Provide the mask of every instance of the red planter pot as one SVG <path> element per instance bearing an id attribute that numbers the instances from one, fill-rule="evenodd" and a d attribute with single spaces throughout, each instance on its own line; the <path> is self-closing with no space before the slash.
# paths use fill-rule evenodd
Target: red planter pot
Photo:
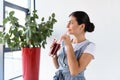
<path id="1" fill-rule="evenodd" d="M 40 64 L 39 66 L 40 62 L 40 48 L 22 48 L 22 57 L 23 71 L 23 80 L 39 80 L 39 68 Z"/>

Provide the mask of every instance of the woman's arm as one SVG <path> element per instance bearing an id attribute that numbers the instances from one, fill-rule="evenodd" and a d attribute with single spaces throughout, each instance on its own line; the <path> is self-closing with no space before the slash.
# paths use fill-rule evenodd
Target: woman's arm
<path id="1" fill-rule="evenodd" d="M 81 59 L 77 60 L 75 55 L 74 50 L 71 43 L 70 38 L 69 36 L 65 34 L 65 35 L 62 36 L 62 38 L 64 41 L 66 48 L 66 52 L 68 64 L 70 71 L 71 75 L 74 75 L 72 76 L 76 75 L 84 70 L 93 58 L 92 54 L 87 53 L 83 53 L 80 58 Z"/>
<path id="2" fill-rule="evenodd" d="M 59 68 L 59 65 L 57 60 L 58 58 L 56 54 L 53 58 L 52 56 L 53 63 L 56 69 Z"/>
<path id="3" fill-rule="evenodd" d="M 71 75 L 74 75 L 72 76 L 76 75 L 84 70 L 93 58 L 93 56 L 91 54 L 87 53 L 83 53 L 78 61 L 75 56 L 75 54 L 73 48 L 71 44 L 67 44 L 69 45 L 66 45 L 67 50 L 66 55 L 67 53 L 67 58 L 70 71 Z"/>
<path id="4" fill-rule="evenodd" d="M 54 56 L 52 52 L 51 54 L 53 47 L 56 45 L 54 45 L 57 41 L 55 38 L 54 40 L 50 47 L 50 55 L 52 56 L 52 60 L 54 65 L 56 69 L 60 67 L 59 66 L 57 59 L 58 59 L 57 54 L 57 52 Z M 58 51 L 60 48 L 59 46 L 59 48 Z"/>

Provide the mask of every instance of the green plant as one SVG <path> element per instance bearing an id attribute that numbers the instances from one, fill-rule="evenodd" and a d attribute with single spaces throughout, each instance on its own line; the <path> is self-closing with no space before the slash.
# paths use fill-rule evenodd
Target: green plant
<path id="1" fill-rule="evenodd" d="M 20 49 L 22 47 L 41 47 L 45 48 L 45 44 L 47 44 L 46 39 L 47 41 L 47 37 L 50 37 L 52 34 L 53 30 L 53 26 L 57 20 L 56 21 L 54 12 L 50 17 L 49 15 L 49 19 L 46 21 L 45 22 L 44 17 L 42 18 L 40 23 L 37 23 L 36 20 L 39 19 L 38 14 L 37 16 L 37 12 L 38 11 L 34 10 L 31 15 L 27 15 L 25 19 L 25 25 L 21 25 L 19 22 L 19 20 L 16 16 L 15 18 L 14 13 L 16 12 L 12 11 L 10 12 L 7 18 L 4 18 L 3 23 L 4 25 L 8 23 L 9 23 L 10 27 L 9 31 L 7 32 L 0 32 L 0 43 L 5 43 L 3 44 L 7 43 L 8 47 L 12 49 Z"/>

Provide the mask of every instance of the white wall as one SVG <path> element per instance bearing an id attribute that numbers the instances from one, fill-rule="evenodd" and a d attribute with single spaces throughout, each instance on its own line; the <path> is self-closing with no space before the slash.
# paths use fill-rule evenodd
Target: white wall
<path id="1" fill-rule="evenodd" d="M 3 13 L 3 0 L 0 0 L 0 25 L 2 25 Z"/>
<path id="2" fill-rule="evenodd" d="M 4 45 L 0 44 L 0 80 L 3 80 L 3 75 L 4 77 L 3 72 L 3 46 Z M 3 0 L 0 0 L 0 23 L 1 27 L 3 24 L 2 25 L 3 13 Z M 0 31 L 2 31 L 2 26 L 1 28 L 0 26 Z"/>
<path id="3" fill-rule="evenodd" d="M 36 0 L 37 2 L 36 1 L 37 6 L 36 7 L 38 11 L 40 17 L 45 16 L 47 17 L 48 16 L 53 12 L 57 13 L 56 14 L 56 17 L 58 21 L 55 25 L 54 30 L 53 36 L 49 39 L 48 40 L 48 45 L 47 45 L 45 50 L 43 49 L 42 48 L 41 55 L 41 61 L 40 66 L 41 64 L 40 73 L 40 80 L 52 80 L 52 77 L 54 73 L 55 69 L 52 64 L 51 58 L 48 55 L 49 50 L 49 46 L 52 41 L 51 41 L 52 39 L 51 38 L 60 36 L 65 30 L 66 24 L 68 19 L 68 15 L 72 12 L 77 10 L 81 10 L 86 11 L 89 15 L 92 23 L 93 22 L 95 24 L 96 28 L 95 27 L 95 32 L 88 34 L 87 35 L 88 39 L 89 39 L 96 43 L 96 48 L 97 46 L 95 60 L 93 60 L 86 71 L 86 76 L 87 80 L 120 80 L 119 71 L 120 73 L 120 62 L 117 61 L 120 61 L 120 47 L 119 49 L 120 41 L 119 33 L 120 35 L 120 8 L 119 10 L 120 4 L 119 6 L 120 0 Z"/>

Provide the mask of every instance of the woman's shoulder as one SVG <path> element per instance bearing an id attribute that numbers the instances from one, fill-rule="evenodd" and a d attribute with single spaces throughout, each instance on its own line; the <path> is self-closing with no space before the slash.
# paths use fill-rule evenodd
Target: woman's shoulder
<path id="1" fill-rule="evenodd" d="M 91 48 L 96 47 L 96 44 L 94 42 L 87 40 L 89 44 L 88 45 L 87 47 L 93 47 Z"/>
<path id="2" fill-rule="evenodd" d="M 91 45 L 95 46 L 95 43 L 86 39 L 85 41 L 78 43 L 72 44 L 79 47 L 81 47 L 85 45 Z"/>
<path id="3" fill-rule="evenodd" d="M 89 43 L 84 50 L 83 53 L 88 53 L 94 56 L 96 52 L 96 44 L 94 42 L 90 42 L 89 40 Z"/>
<path id="4" fill-rule="evenodd" d="M 85 47 L 85 49 L 88 49 L 95 48 L 96 44 L 95 46 L 95 43 L 88 40 L 86 40 L 80 43 L 73 44 L 73 49 L 74 47 L 75 51 L 81 49 L 79 48 Z"/>

